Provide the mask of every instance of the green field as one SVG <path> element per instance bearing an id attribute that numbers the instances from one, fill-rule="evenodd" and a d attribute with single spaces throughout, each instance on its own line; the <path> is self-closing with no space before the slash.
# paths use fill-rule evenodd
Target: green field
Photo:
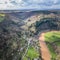
<path id="1" fill-rule="evenodd" d="M 2 22 L 4 20 L 5 14 L 0 14 L 0 22 Z"/>
<path id="2" fill-rule="evenodd" d="M 38 58 L 39 56 L 39 54 L 34 47 L 29 47 L 28 51 L 26 55 L 23 60 L 28 60 L 28 58 L 31 60 L 35 59 L 33 58 Z"/>
<path id="3" fill-rule="evenodd" d="M 45 40 L 48 47 L 50 51 L 52 60 L 55 60 L 57 55 L 55 51 L 56 50 L 54 50 L 52 45 L 55 44 L 57 45 L 55 46 L 60 46 L 60 31 L 57 32 L 57 31 L 53 32 L 47 32 L 45 35 Z"/>

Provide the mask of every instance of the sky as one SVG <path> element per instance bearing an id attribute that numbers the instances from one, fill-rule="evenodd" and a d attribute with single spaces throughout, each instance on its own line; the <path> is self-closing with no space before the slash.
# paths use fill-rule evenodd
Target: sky
<path id="1" fill-rule="evenodd" d="M 60 9 L 60 0 L 0 0 L 0 10 L 14 10 L 14 9 L 18 10 L 25 9 L 36 9 L 40 10 L 53 9 Z"/>

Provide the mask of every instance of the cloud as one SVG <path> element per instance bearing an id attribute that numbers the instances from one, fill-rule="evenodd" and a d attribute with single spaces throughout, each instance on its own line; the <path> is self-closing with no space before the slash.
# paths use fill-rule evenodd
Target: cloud
<path id="1" fill-rule="evenodd" d="M 60 7 L 60 0 L 0 0 L 0 10 L 4 10 L 11 9 L 9 10 L 14 9 L 18 9 L 16 10 L 25 9 L 38 9 L 42 10 L 47 9 L 60 9 L 59 5 Z"/>

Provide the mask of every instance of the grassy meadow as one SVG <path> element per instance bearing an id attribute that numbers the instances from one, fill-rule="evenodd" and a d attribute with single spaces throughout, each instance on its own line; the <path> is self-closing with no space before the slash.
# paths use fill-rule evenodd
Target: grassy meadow
<path id="1" fill-rule="evenodd" d="M 60 46 L 60 31 L 53 31 L 51 32 L 47 32 L 45 35 L 45 40 L 49 50 L 51 55 L 51 59 L 54 60 L 55 60 L 57 55 L 56 50 L 55 52 L 56 47 Z"/>

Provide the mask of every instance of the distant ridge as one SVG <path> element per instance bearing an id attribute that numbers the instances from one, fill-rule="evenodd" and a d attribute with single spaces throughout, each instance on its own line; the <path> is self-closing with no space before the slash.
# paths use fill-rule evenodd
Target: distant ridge
<path id="1" fill-rule="evenodd" d="M 58 11 L 59 13 L 60 9 L 42 9 L 44 10 L 40 9 L 42 10 L 38 9 L 22 9 L 20 10 L 0 10 L 0 13 L 10 13 L 21 12 L 28 12 L 32 11 L 30 12 L 35 11 L 33 12 L 42 11 Z"/>

